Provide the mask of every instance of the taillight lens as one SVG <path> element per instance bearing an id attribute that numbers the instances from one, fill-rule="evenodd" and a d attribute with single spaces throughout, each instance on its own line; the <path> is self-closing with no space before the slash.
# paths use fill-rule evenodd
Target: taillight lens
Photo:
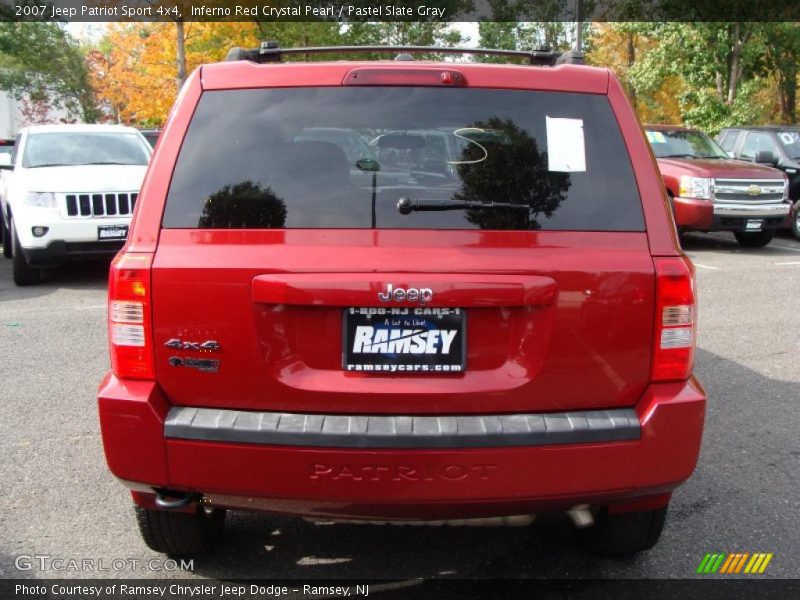
<path id="1" fill-rule="evenodd" d="M 690 261 L 683 257 L 654 258 L 656 277 L 656 320 L 652 374 L 652 381 L 672 381 L 688 379 L 692 375 L 696 338 L 696 303 L 694 270 Z"/>
<path id="2" fill-rule="evenodd" d="M 150 269 L 152 262 L 152 254 L 121 253 L 113 260 L 110 271 L 108 306 L 109 343 L 112 369 L 115 375 L 120 378 L 137 379 L 154 379 L 154 351 L 152 335 L 150 279 Z"/>

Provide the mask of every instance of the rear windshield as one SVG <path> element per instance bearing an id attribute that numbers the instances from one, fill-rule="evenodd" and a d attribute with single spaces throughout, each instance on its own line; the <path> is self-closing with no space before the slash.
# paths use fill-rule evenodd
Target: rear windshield
<path id="1" fill-rule="evenodd" d="M 646 135 L 657 158 L 691 158 L 704 159 L 729 158 L 725 151 L 705 133 L 694 131 L 671 131 L 647 130 Z"/>
<path id="2" fill-rule="evenodd" d="M 586 94 L 485 89 L 416 87 L 327 87 L 212 91 L 203 94 L 181 148 L 168 196 L 163 225 L 168 228 L 405 228 L 439 229 L 643 231 L 644 224 L 637 186 L 624 142 L 606 96 Z"/>
<path id="3" fill-rule="evenodd" d="M 28 136 L 23 159 L 23 167 L 30 168 L 57 166 L 108 165 L 148 165 L 150 150 L 142 137 L 135 133 L 97 132 L 54 132 L 52 133 L 33 133 Z"/>

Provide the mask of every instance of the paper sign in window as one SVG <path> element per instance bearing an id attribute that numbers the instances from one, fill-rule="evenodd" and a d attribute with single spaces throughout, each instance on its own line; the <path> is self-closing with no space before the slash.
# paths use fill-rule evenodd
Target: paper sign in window
<path id="1" fill-rule="evenodd" d="M 585 144 L 582 119 L 556 118 L 546 117 L 546 128 L 548 155 L 548 170 L 562 172 L 586 172 Z"/>
<path id="2" fill-rule="evenodd" d="M 648 140 L 651 144 L 656 143 L 668 143 L 665 137 L 662 132 L 656 131 L 647 131 L 646 136 Z"/>

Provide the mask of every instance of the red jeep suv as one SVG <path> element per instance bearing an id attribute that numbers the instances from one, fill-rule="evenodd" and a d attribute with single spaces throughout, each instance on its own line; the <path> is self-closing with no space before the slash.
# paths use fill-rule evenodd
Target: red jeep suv
<path id="1" fill-rule="evenodd" d="M 632 553 L 653 547 L 661 531 L 672 491 L 690 476 L 698 459 L 706 397 L 693 372 L 697 308 L 693 267 L 680 250 L 662 183 L 642 130 L 617 80 L 605 69 L 580 66 L 575 54 L 498 52 L 527 58 L 531 65 L 401 61 L 280 63 L 280 55 L 324 49 L 277 49 L 266 43 L 260 50 L 231 52 L 229 62 L 200 67 L 186 82 L 161 136 L 144 182 L 128 242 L 112 264 L 109 291 L 109 340 L 112 367 L 97 392 L 102 435 L 109 469 L 131 490 L 141 531 L 149 547 L 174 555 L 198 553 L 214 544 L 230 508 L 329 520 L 497 523 L 525 522 L 544 512 L 568 512 L 601 552 Z M 351 131 L 351 135 L 319 139 L 325 128 Z"/>

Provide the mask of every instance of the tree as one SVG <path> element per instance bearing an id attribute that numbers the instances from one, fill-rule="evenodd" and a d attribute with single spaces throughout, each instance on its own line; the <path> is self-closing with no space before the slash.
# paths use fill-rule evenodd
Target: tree
<path id="1" fill-rule="evenodd" d="M 89 55 L 93 83 L 99 97 L 110 112 L 126 123 L 144 126 L 160 126 L 164 121 L 179 89 L 181 69 L 177 61 L 178 43 L 173 22 L 151 22 L 147 23 L 115 23 L 110 25 L 104 38 Z M 268 23 L 223 21 L 219 22 L 184 22 L 184 47 L 186 72 L 190 72 L 202 64 L 223 60 L 229 49 L 234 46 L 257 47 L 262 40 L 275 39 L 284 47 L 337 44 L 339 34 L 339 24 L 328 22 L 282 22 Z"/>
<path id="2" fill-rule="evenodd" d="M 756 121 L 762 117 L 757 106 L 750 101 L 758 89 L 757 80 L 765 74 L 763 39 L 757 35 L 759 24 L 750 22 L 718 23 L 714 22 L 688 23 L 665 22 L 652 24 L 652 30 L 647 33 L 655 42 L 646 54 L 636 61 L 629 71 L 630 79 L 638 94 L 650 95 L 663 86 L 667 79 L 676 78 L 683 84 L 677 94 L 682 119 L 685 123 L 714 132 L 725 126 L 734 124 L 738 121 Z"/>
<path id="3" fill-rule="evenodd" d="M 762 35 L 765 41 L 766 60 L 770 71 L 774 74 L 779 102 L 780 113 L 779 120 L 784 123 L 791 124 L 796 123 L 797 117 L 796 103 L 797 99 L 798 75 L 798 61 L 800 61 L 800 24 L 796 23 L 778 22 L 780 23 L 764 23 L 760 24 Z"/>
<path id="4" fill-rule="evenodd" d="M 144 126 L 158 126 L 163 123 L 179 89 L 180 69 L 176 63 L 177 42 L 174 22 L 152 22 L 148 23 L 116 23 L 109 26 L 105 37 L 89 57 L 93 83 L 101 100 L 122 122 Z M 186 69 L 190 71 L 201 64 L 222 60 L 231 46 L 256 46 L 259 39 L 255 23 L 227 22 L 210 23 L 202 22 L 185 23 L 185 49 Z"/>
<path id="5" fill-rule="evenodd" d="M 309 21 L 307 22 L 260 22 L 256 23 L 259 39 L 263 41 L 276 41 L 283 47 L 293 47 L 330 46 L 345 43 L 342 39 L 339 24 L 328 21 Z M 330 56 L 301 56 L 302 60 L 329 60 Z"/>
<path id="6" fill-rule="evenodd" d="M 65 108 L 72 117 L 91 123 L 99 116 L 83 52 L 77 42 L 64 30 L 62 25 L 54 22 L 1 22 L 0 27 L 0 89 L 6 90 L 19 99 L 29 97 L 35 103 L 47 102 L 51 108 Z"/>
<path id="7" fill-rule="evenodd" d="M 427 46 L 457 46 L 463 41 L 459 32 L 452 29 L 448 23 L 425 21 L 418 22 L 402 21 L 393 22 L 359 22 L 348 24 L 342 34 L 342 41 L 348 45 L 404 45 Z M 361 53 L 351 58 L 370 59 L 380 58 L 385 59 L 387 55 L 378 55 L 367 53 Z M 424 59 L 437 59 L 436 54 L 420 56 Z"/>
<path id="8" fill-rule="evenodd" d="M 575 24 L 560 22 L 495 22 L 481 21 L 479 25 L 479 46 L 486 48 L 497 48 L 509 50 L 532 50 L 541 46 L 546 46 L 553 50 L 560 51 L 567 51 L 573 46 L 575 37 Z M 500 57 L 481 57 L 481 62 L 507 62 L 507 59 Z"/>
<path id="9" fill-rule="evenodd" d="M 531 50 L 544 45 L 556 51 L 566 51 L 574 47 L 577 33 L 577 13 L 574 5 L 570 6 L 563 0 L 541 0 L 534 3 L 527 0 L 488 0 L 493 21 L 483 21 L 479 23 L 480 46 L 487 48 L 498 48 L 510 50 Z M 482 62 L 507 62 L 506 58 L 485 56 L 478 59 Z M 586 32 L 588 26 L 583 23 L 581 31 Z"/>

